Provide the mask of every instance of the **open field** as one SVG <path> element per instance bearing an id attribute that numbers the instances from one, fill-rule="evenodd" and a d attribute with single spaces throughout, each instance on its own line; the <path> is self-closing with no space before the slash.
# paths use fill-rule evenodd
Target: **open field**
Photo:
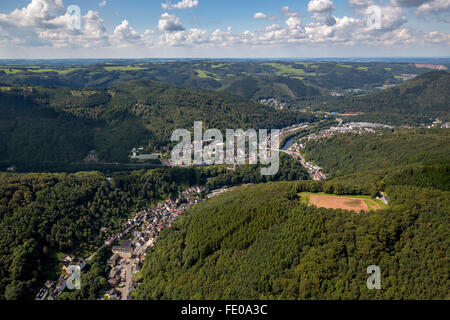
<path id="1" fill-rule="evenodd" d="M 309 205 L 313 205 L 317 207 L 333 209 L 340 209 L 358 212 L 362 210 L 366 212 L 378 210 L 384 208 L 381 202 L 370 198 L 369 196 L 341 196 L 324 194 L 316 193 L 300 193 L 300 202 Z"/>
<path id="2" fill-rule="evenodd" d="M 19 69 L 13 68 L 2 67 L 1 69 L 0 67 L 0 71 L 2 71 L 6 73 L 7 74 L 15 74 L 23 71 L 23 69 Z"/>
<path id="3" fill-rule="evenodd" d="M 60 69 L 50 68 L 41 68 L 38 66 L 29 66 L 25 67 L 16 68 L 12 67 L 0 67 L 0 71 L 4 71 L 7 74 L 15 74 L 23 72 L 43 73 L 54 72 L 55 72 L 61 75 L 64 75 L 73 71 L 75 71 L 81 69 L 77 67 L 71 68 L 64 68 Z"/>
<path id="4" fill-rule="evenodd" d="M 110 71 L 135 71 L 149 69 L 145 67 L 133 66 L 129 65 L 127 66 L 110 66 L 104 67 L 105 70 Z"/>
<path id="5" fill-rule="evenodd" d="M 55 72 L 62 75 L 75 71 L 81 69 L 79 68 L 73 68 L 55 69 L 36 68 L 32 68 L 27 70 L 27 71 L 36 73 L 40 73 Z"/>
<path id="6" fill-rule="evenodd" d="M 199 69 L 195 69 L 196 74 L 197 72 L 198 77 L 203 78 L 208 78 L 213 79 L 219 81 L 222 79 L 217 76 L 217 75 L 211 72 L 206 71 Z"/>
<path id="7" fill-rule="evenodd" d="M 337 66 L 345 68 L 353 68 L 353 66 L 344 64 L 337 64 Z"/>
<path id="8" fill-rule="evenodd" d="M 278 75 L 296 75 L 311 76 L 315 76 L 316 74 L 317 73 L 310 72 L 306 72 L 302 69 L 300 69 L 294 68 L 289 65 L 277 63 L 263 63 L 263 65 L 266 65 L 271 66 L 279 70 L 275 73 Z"/>

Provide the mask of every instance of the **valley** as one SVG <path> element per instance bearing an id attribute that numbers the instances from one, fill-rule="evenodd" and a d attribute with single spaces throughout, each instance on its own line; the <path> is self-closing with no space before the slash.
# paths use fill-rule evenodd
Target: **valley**
<path id="1" fill-rule="evenodd" d="M 449 158 L 449 73 L 444 69 L 433 71 L 408 63 L 375 63 L 276 61 L 206 61 L 189 61 L 108 63 L 61 66 L 13 66 L 0 70 L 0 132 L 0 186 L 0 208 L 2 239 L 0 250 L 0 299 L 75 300 L 203 299 L 429 299 L 446 297 L 445 280 L 439 276 L 448 259 L 437 239 L 448 240 Z M 262 164 L 181 166 L 171 160 L 172 131 L 183 127 L 192 134 L 194 121 L 203 121 L 204 129 L 280 129 L 279 170 L 274 176 L 261 176 Z M 378 293 L 356 286 L 365 277 L 362 266 L 370 262 L 385 266 L 383 276 L 389 289 Z M 81 290 L 67 289 L 69 275 L 66 270 L 72 263 L 81 266 Z M 422 270 L 413 278 L 424 285 L 420 289 L 403 275 L 411 270 Z M 437 262 L 431 269 L 421 259 L 406 260 L 413 254 Z M 245 149 L 243 156 L 247 160 L 251 153 Z M 37 268 L 28 270 L 31 260 Z M 210 142 L 202 139 L 203 147 Z"/>

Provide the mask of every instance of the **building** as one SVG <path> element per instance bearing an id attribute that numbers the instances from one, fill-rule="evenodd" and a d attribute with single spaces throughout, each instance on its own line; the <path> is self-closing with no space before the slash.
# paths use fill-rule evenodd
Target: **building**
<path id="1" fill-rule="evenodd" d="M 110 265 L 115 266 L 117 262 L 120 258 L 121 257 L 117 254 L 113 254 L 111 257 L 111 258 L 108 259 L 107 264 Z"/>
<path id="2" fill-rule="evenodd" d="M 125 240 L 118 246 L 114 246 L 112 249 L 113 253 L 117 254 L 122 257 L 125 258 L 130 258 L 133 252 L 132 244 L 131 240 Z"/>
<path id="3" fill-rule="evenodd" d="M 389 197 L 383 192 L 382 192 L 378 195 L 377 195 L 376 199 L 380 200 L 385 204 L 387 205 L 389 201 Z"/>
<path id="4" fill-rule="evenodd" d="M 67 284 L 66 279 L 67 281 L 67 278 L 63 276 L 62 276 L 58 282 L 56 286 L 56 288 L 57 292 L 61 293 L 66 288 Z"/>

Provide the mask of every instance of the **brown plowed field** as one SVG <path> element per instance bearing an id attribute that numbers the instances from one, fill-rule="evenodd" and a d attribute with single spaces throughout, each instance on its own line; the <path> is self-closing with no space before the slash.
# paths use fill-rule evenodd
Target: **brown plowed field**
<path id="1" fill-rule="evenodd" d="M 369 209 L 363 198 L 343 197 L 333 196 L 319 195 L 315 195 L 309 194 L 309 204 L 319 207 L 334 209 L 338 209 L 351 210 L 358 212 L 361 210 L 367 211 L 368 213 Z"/>

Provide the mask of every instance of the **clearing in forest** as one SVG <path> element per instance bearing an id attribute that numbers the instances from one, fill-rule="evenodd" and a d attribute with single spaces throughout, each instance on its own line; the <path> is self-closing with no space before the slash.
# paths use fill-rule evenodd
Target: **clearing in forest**
<path id="1" fill-rule="evenodd" d="M 341 196 L 324 194 L 304 193 L 300 193 L 300 201 L 308 205 L 313 205 L 317 207 L 333 209 L 340 209 L 358 212 L 362 210 L 366 212 L 374 210 L 378 210 L 382 208 L 379 202 L 373 199 L 368 196 Z"/>

